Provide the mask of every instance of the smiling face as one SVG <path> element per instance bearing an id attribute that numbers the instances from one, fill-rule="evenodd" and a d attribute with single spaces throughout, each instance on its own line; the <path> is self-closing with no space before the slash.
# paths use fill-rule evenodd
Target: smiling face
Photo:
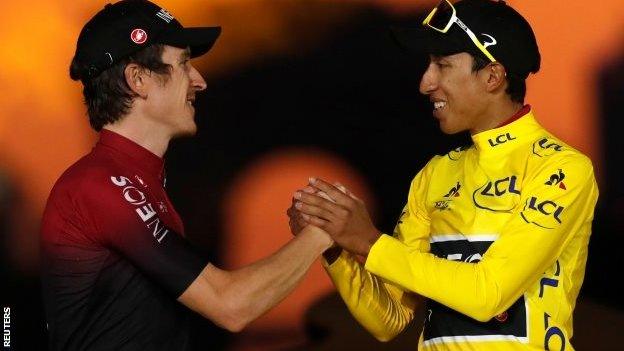
<path id="1" fill-rule="evenodd" d="M 445 56 L 430 56 L 430 63 L 421 80 L 420 87 L 420 93 L 428 95 L 432 105 L 434 117 L 438 120 L 442 131 L 447 134 L 453 134 L 468 130 L 473 134 L 479 132 L 483 127 L 488 102 L 487 85 L 487 78 L 482 71 L 472 72 L 473 58 L 468 52 Z"/>
<path id="2" fill-rule="evenodd" d="M 193 105 L 196 92 L 206 89 L 206 84 L 200 73 L 190 64 L 190 50 L 169 46 L 165 46 L 162 55 L 162 61 L 171 66 L 170 75 L 166 76 L 151 75 L 157 82 L 151 86 L 148 96 L 149 102 L 146 107 L 148 113 L 154 121 L 166 128 L 170 133 L 172 137 L 195 134 L 197 128 L 194 119 L 195 110 Z"/>

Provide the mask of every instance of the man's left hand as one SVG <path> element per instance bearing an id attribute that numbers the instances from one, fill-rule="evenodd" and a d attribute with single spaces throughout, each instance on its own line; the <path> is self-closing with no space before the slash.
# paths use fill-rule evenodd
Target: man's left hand
<path id="1" fill-rule="evenodd" d="M 306 219 L 309 223 L 319 227 L 329 233 L 338 245 L 351 252 L 361 255 L 367 255 L 371 247 L 381 235 L 373 224 L 363 201 L 348 191 L 343 192 L 335 186 L 320 179 L 310 178 L 310 185 L 328 195 L 332 199 L 327 199 L 317 194 L 312 194 L 299 191 L 295 194 L 296 203 L 295 207 L 304 214 L 309 215 Z"/>

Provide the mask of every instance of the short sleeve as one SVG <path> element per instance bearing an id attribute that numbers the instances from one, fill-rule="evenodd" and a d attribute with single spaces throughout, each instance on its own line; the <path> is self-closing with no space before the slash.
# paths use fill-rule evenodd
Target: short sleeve
<path id="1" fill-rule="evenodd" d="M 155 206 L 146 193 L 135 187 L 129 193 L 113 183 L 111 179 L 98 179 L 82 189 L 79 205 L 95 228 L 93 240 L 123 256 L 139 270 L 173 296 L 179 297 L 197 277 L 209 261 L 198 253 L 183 236 L 173 230 L 160 218 Z"/>

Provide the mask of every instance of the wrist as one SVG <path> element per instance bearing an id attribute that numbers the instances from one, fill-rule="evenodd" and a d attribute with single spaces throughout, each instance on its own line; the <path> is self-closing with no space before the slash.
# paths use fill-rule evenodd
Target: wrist
<path id="1" fill-rule="evenodd" d="M 316 243 L 318 247 L 319 253 L 322 253 L 333 246 L 334 242 L 330 236 L 320 228 L 314 226 L 308 225 L 302 230 L 298 236 L 304 236 L 308 237 Z"/>
<path id="2" fill-rule="evenodd" d="M 364 256 L 368 255 L 373 246 L 381 236 L 382 234 L 381 232 L 375 229 L 375 232 L 370 236 L 367 242 L 367 246 L 364 253 Z"/>

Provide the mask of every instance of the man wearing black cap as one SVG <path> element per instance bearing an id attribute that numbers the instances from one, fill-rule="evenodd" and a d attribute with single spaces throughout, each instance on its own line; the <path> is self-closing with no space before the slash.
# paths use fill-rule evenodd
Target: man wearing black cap
<path id="1" fill-rule="evenodd" d="M 100 139 L 91 152 L 69 168 L 57 182 L 51 192 L 42 221 L 43 289 L 50 350 L 185 350 L 189 348 L 188 318 L 191 309 L 230 331 L 237 331 L 279 302 L 297 283 L 312 263 L 333 241 L 319 228 L 310 227 L 270 257 L 236 271 L 220 270 L 194 251 L 185 239 L 183 223 L 165 193 L 163 156 L 172 137 L 195 134 L 194 103 L 196 93 L 206 88 L 205 81 L 189 60 L 207 52 L 219 36 L 220 27 L 184 28 L 169 12 L 150 2 L 127 0 L 108 5 L 91 19 L 81 31 L 70 70 L 71 77 L 82 82 L 91 127 L 100 132 Z"/>
<path id="2" fill-rule="evenodd" d="M 444 0 L 425 18 L 422 28 L 395 29 L 396 37 L 404 48 L 430 54 L 430 63 L 422 77 L 419 91 L 430 97 L 434 115 L 445 133 L 470 132 L 474 145 L 453 150 L 446 155 L 433 157 L 412 181 L 406 204 L 392 235 L 383 234 L 373 225 L 362 202 L 344 188 L 312 178 L 309 186 L 295 194 L 294 205 L 288 211 L 294 233 L 309 223 L 326 230 L 343 249 L 332 249 L 324 254 L 326 268 L 340 294 L 357 320 L 380 340 L 389 340 L 402 331 L 413 318 L 415 309 L 422 305 L 427 309 L 418 350 L 572 350 L 572 314 L 583 278 L 594 207 L 598 194 L 591 161 L 578 151 L 559 140 L 539 125 L 529 105 L 524 105 L 525 79 L 540 68 L 540 55 L 533 31 L 525 19 L 503 1 L 464 0 L 454 4 Z M 367 256 L 364 266 L 354 259 L 354 255 Z"/>

